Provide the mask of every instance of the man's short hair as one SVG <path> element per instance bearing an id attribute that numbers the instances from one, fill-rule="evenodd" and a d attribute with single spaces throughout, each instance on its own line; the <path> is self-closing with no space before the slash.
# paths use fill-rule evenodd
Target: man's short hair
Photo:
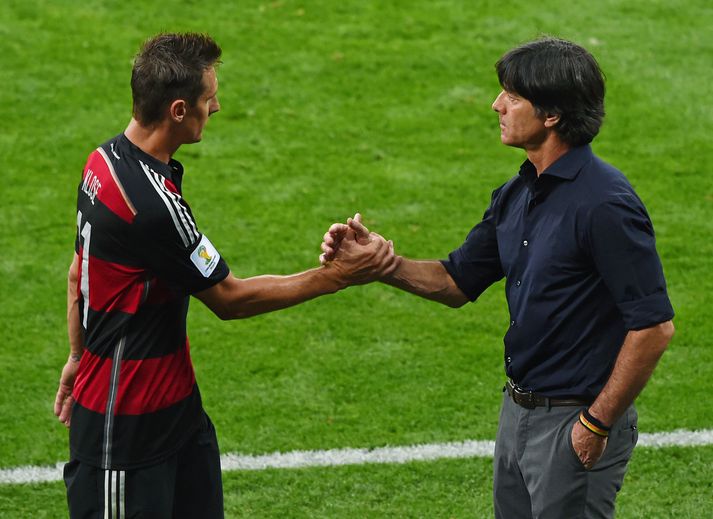
<path id="1" fill-rule="evenodd" d="M 168 106 L 177 99 L 183 99 L 191 106 L 195 105 L 204 88 L 202 80 L 204 71 L 218 62 L 222 52 L 216 42 L 209 35 L 194 33 L 178 33 L 174 34 L 160 34 L 146 41 L 135 58 L 131 78 L 134 118 L 145 126 L 161 121 Z"/>
<path id="2" fill-rule="evenodd" d="M 547 114 L 560 115 L 560 120 L 554 128 L 562 140 L 572 146 L 578 146 L 590 143 L 598 133 L 604 117 L 604 99 L 605 91 L 604 76 L 596 60 L 586 49 L 572 42 L 552 37 L 546 37 L 524 44 L 506 53 L 495 65 L 500 83 L 504 90 L 515 93 L 531 102 L 540 116 Z"/>

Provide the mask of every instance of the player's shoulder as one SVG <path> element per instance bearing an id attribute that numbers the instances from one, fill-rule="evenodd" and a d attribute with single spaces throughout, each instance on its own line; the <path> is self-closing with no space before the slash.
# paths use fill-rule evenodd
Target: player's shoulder
<path id="1" fill-rule="evenodd" d="M 99 202 L 118 217 L 128 222 L 132 222 L 136 214 L 136 208 L 127 191 L 117 168 L 117 163 L 112 152 L 115 148 L 116 137 L 90 152 L 85 165 L 79 187 L 79 197 L 85 197 L 86 203 L 94 206 Z"/>
<path id="2" fill-rule="evenodd" d="M 122 181 L 129 183 L 141 179 L 140 175 L 135 175 L 142 170 L 137 155 L 138 148 L 131 143 L 122 132 L 120 134 L 108 140 L 99 146 L 89 157 L 100 155 L 114 170 L 116 174 L 120 176 Z"/>
<path id="3" fill-rule="evenodd" d="M 180 188 L 175 182 L 180 182 L 182 168 L 176 160 L 167 165 L 145 154 L 134 158 L 138 167 L 136 174 L 140 179 L 134 184 L 138 186 L 141 182 L 141 189 L 135 193 L 139 215 L 137 222 L 147 233 L 153 233 L 157 228 L 168 232 L 173 229 L 185 247 L 199 240 L 199 233 L 191 209 L 181 195 Z"/>
<path id="4" fill-rule="evenodd" d="M 163 163 L 143 151 L 126 138 L 125 134 L 121 134 L 103 144 L 94 152 L 103 157 L 113 168 L 118 179 L 124 186 L 128 194 L 134 202 L 138 210 L 149 213 L 156 212 L 160 214 L 165 207 L 167 198 L 175 199 L 180 198 L 179 190 L 172 180 L 172 166 Z"/>
<path id="5" fill-rule="evenodd" d="M 94 172 L 100 171 L 112 182 L 118 184 L 128 193 L 131 189 L 131 184 L 140 178 L 136 173 L 139 168 L 138 163 L 133 159 L 130 147 L 127 145 L 128 141 L 122 133 L 106 141 L 89 153 L 85 167 L 85 176 L 88 169 Z"/>

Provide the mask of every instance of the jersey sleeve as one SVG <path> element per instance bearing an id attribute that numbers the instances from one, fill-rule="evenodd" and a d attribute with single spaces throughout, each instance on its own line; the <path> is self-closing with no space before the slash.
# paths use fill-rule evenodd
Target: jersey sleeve
<path id="1" fill-rule="evenodd" d="M 670 320 L 675 315 L 667 293 L 662 265 L 655 247 L 655 238 L 653 226 L 643 205 L 636 196 L 626 193 L 601 203 L 592 209 L 588 229 L 588 243 L 593 261 L 597 270 L 614 299 L 627 329 L 638 330 Z"/>
<path id="2" fill-rule="evenodd" d="M 440 261 L 451 276 L 456 284 L 471 301 L 475 301 L 489 286 L 501 279 L 504 275 L 499 255 L 496 231 L 496 221 L 497 203 L 502 187 L 493 192 L 491 202 L 482 219 L 469 233 L 464 243 L 449 254 L 448 259 Z"/>
<path id="3" fill-rule="evenodd" d="M 160 278 L 169 282 L 177 292 L 184 294 L 193 294 L 211 287 L 224 279 L 229 274 L 229 267 L 209 238 L 199 231 L 189 206 L 179 194 L 163 186 L 156 203 L 146 210 L 140 210 L 136 218 L 138 254 L 146 265 Z"/>

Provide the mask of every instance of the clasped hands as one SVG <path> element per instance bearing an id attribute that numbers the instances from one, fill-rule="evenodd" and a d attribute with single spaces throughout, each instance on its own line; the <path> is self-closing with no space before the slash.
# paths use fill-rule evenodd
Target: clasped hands
<path id="1" fill-rule="evenodd" d="M 325 234 L 321 246 L 322 253 L 319 258 L 320 263 L 327 268 L 334 269 L 338 276 L 346 286 L 363 284 L 383 279 L 393 273 L 398 267 L 401 262 L 402 258 L 394 253 L 393 243 L 384 239 L 381 235 L 369 231 L 362 223 L 360 214 L 356 213 L 353 218 L 348 218 L 346 223 L 334 223 Z"/>

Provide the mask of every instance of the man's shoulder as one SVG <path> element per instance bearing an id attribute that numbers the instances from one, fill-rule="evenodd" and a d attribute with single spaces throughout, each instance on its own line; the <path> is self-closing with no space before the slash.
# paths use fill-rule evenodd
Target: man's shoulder
<path id="1" fill-rule="evenodd" d="M 128 191 L 133 183 L 140 180 L 141 176 L 137 174 L 141 171 L 140 163 L 136 158 L 127 144 L 127 141 L 123 134 L 119 134 L 101 144 L 91 152 L 89 154 L 85 168 L 98 167 L 105 169 L 110 173 L 112 180 Z"/>
<path id="2" fill-rule="evenodd" d="M 166 166 L 136 148 L 123 134 L 119 134 L 97 148 L 90 157 L 99 155 L 111 170 L 116 182 L 121 185 L 124 191 L 142 217 L 141 219 L 159 217 L 164 214 L 168 203 L 175 203 L 180 196 L 176 187 L 167 177 Z"/>
<path id="3" fill-rule="evenodd" d="M 121 133 L 106 141 L 99 146 L 93 153 L 99 153 L 110 163 L 117 174 L 125 175 L 130 172 L 136 172 L 141 171 L 140 163 L 133 147 L 126 137 Z"/>
<path id="4" fill-rule="evenodd" d="M 622 171 L 613 165 L 595 155 L 592 160 L 583 171 L 584 174 L 579 176 L 581 183 L 578 190 L 581 195 L 577 205 L 577 212 L 589 226 L 600 220 L 605 220 L 624 215 L 637 215 L 648 219 L 648 215 L 645 205 L 636 192 L 633 185 Z"/>
<path id="5" fill-rule="evenodd" d="M 591 204 L 600 204 L 618 198 L 622 195 L 636 196 L 634 188 L 630 181 L 620 169 L 598 156 L 593 154 L 592 159 L 583 169 L 584 174 L 580 176 L 582 183 L 582 189 L 587 194 L 586 199 Z"/>

